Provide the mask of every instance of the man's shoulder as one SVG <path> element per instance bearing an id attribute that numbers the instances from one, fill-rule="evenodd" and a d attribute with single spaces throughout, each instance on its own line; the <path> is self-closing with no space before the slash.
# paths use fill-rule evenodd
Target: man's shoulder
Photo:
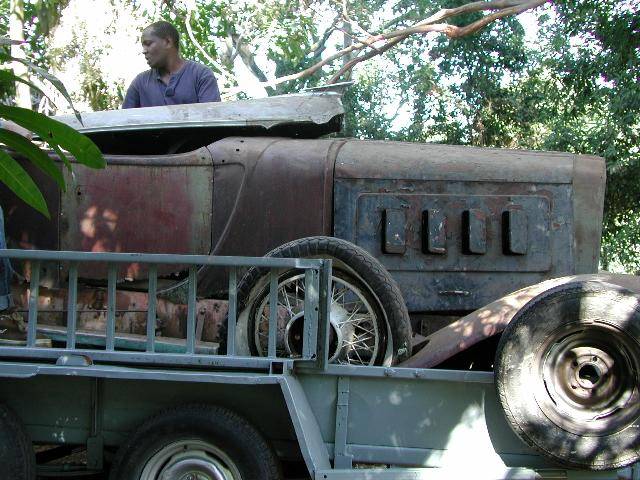
<path id="1" fill-rule="evenodd" d="M 191 60 L 186 60 L 188 68 L 190 68 L 192 72 L 195 76 L 206 75 L 211 75 L 213 74 L 212 70 L 208 67 L 198 62 Z"/>
<path id="2" fill-rule="evenodd" d="M 137 74 L 133 81 L 133 83 L 137 84 L 145 82 L 147 82 L 152 78 L 154 74 L 154 70 L 153 69 L 149 69 L 144 71 Z"/>

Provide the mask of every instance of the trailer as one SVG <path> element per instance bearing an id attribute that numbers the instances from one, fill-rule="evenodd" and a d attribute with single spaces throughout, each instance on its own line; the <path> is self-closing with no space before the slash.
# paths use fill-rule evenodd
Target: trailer
<path id="1" fill-rule="evenodd" d="M 640 305 L 638 294 L 611 282 L 612 277 L 573 277 L 546 287 L 517 308 L 500 340 L 495 371 L 353 365 L 335 353 L 336 344 L 366 342 L 352 329 L 335 329 L 336 318 L 348 326 L 362 310 L 348 306 L 359 299 L 335 297 L 331 260 L 314 258 L 240 257 L 21 250 L 8 249 L 0 255 L 29 266 L 28 309 L 24 344 L 0 344 L 0 477 L 14 479 L 110 472 L 110 479 L 167 480 L 311 478 L 315 480 L 336 479 L 640 479 L 636 461 L 640 451 L 638 357 Z M 197 310 L 198 269 L 202 267 L 224 267 L 228 273 L 228 318 L 224 351 L 204 340 Z M 185 338 L 171 342 L 157 336 L 157 272 L 166 265 L 180 265 L 188 271 Z M 239 274 L 245 266 L 258 269 L 267 287 L 263 353 L 239 352 Z M 145 334 L 141 340 L 117 331 L 122 313 L 117 304 L 118 271 L 133 263 L 148 276 Z M 93 342 L 78 329 L 78 269 L 106 272 L 105 328 Z M 41 321 L 41 267 L 52 262 L 69 273 L 62 331 L 55 332 Z M 297 271 L 295 288 L 305 293 L 294 298 L 281 288 L 284 271 Z M 60 465 L 60 459 L 79 447 L 85 451 L 85 466 Z M 281 325 L 280 305 L 295 301 L 296 321 Z M 344 343 L 336 342 L 336 334 L 350 335 Z M 549 318 L 540 323 L 540 304 Z M 287 349 L 280 349 L 283 335 Z"/>

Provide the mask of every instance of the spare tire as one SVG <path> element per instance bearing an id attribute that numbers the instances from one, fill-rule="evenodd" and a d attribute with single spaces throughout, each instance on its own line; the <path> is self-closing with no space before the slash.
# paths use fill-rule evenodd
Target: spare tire
<path id="1" fill-rule="evenodd" d="M 333 296 L 330 317 L 330 362 L 363 365 L 389 365 L 408 359 L 411 354 L 411 325 L 407 309 L 398 286 L 382 264 L 363 249 L 347 241 L 331 237 L 309 237 L 290 242 L 271 251 L 265 256 L 284 258 L 323 258 L 332 259 Z M 253 267 L 247 272 L 238 284 L 239 317 L 236 338 L 239 352 L 248 349 L 252 355 L 266 355 L 266 344 L 268 315 L 263 314 L 268 311 L 269 291 L 269 269 Z M 303 295 L 297 293 L 304 278 L 303 271 L 289 270 L 280 274 L 278 280 L 279 298 L 288 303 L 279 316 L 279 322 L 277 346 L 278 356 L 295 356 L 299 354 L 299 346 L 295 346 L 297 329 L 301 327 L 296 322 L 303 317 Z"/>
<path id="2" fill-rule="evenodd" d="M 495 372 L 497 392 L 508 422 L 516 434 L 529 445 L 546 456 L 570 467 L 597 470 L 615 469 L 632 464 L 640 459 L 640 296 L 618 286 L 596 282 L 581 282 L 563 285 L 550 290 L 533 299 L 518 312 L 503 333 L 496 355 Z"/>

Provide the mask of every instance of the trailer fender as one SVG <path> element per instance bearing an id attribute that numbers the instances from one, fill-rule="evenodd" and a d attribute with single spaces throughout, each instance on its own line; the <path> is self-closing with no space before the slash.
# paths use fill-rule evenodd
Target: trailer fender
<path id="1" fill-rule="evenodd" d="M 457 354 L 482 341 L 502 332 L 520 309 L 533 299 L 554 287 L 575 282 L 590 282 L 609 283 L 623 287 L 635 293 L 640 293 L 640 276 L 604 273 L 568 276 L 552 279 L 518 290 L 487 305 L 465 316 L 428 336 L 426 345 L 409 359 L 399 365 L 403 367 L 418 368 L 432 368 Z"/>

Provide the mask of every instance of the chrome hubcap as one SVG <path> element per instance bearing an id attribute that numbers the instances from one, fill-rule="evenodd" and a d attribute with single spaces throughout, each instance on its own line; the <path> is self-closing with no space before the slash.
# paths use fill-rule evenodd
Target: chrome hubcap
<path id="1" fill-rule="evenodd" d="M 154 454 L 144 466 L 140 480 L 241 480 L 240 474 L 236 466 L 227 455 L 215 446 L 200 440 L 184 440 L 167 445 Z"/>

